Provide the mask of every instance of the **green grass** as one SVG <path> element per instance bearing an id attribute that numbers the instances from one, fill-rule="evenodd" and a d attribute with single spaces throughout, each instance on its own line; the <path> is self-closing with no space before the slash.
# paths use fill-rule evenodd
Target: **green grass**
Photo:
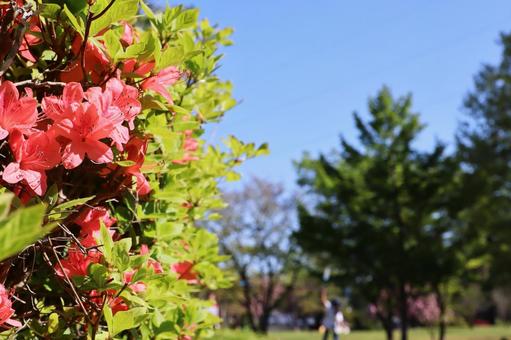
<path id="1" fill-rule="evenodd" d="M 222 330 L 212 339 L 217 340 L 309 340 L 322 339 L 321 335 L 317 332 L 308 332 L 278 331 L 272 332 L 267 336 L 257 336 L 250 332 L 246 331 L 238 331 Z M 449 328 L 447 332 L 447 340 L 497 340 L 506 339 L 511 340 L 511 326 L 495 326 L 493 327 L 479 327 L 471 329 L 467 328 Z M 340 340 L 386 340 L 383 331 L 355 331 L 350 334 L 341 336 Z M 428 329 L 412 329 L 409 334 L 409 340 L 432 340 Z M 394 338 L 399 340 L 399 335 L 396 331 Z"/>

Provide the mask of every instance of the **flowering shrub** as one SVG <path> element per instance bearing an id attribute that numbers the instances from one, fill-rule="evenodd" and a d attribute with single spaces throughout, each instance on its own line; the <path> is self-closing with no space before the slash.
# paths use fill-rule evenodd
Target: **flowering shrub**
<path id="1" fill-rule="evenodd" d="M 437 300 L 436 296 L 433 294 L 427 294 L 427 295 L 410 298 L 408 304 L 409 312 L 410 316 L 419 322 L 420 324 L 428 326 L 434 325 L 439 322 L 441 317 L 441 312 Z"/>
<path id="2" fill-rule="evenodd" d="M 229 136 L 223 148 L 206 144 L 201 138 L 205 124 L 218 121 L 235 103 L 231 96 L 231 84 L 217 78 L 214 73 L 221 57 L 217 48 L 230 44 L 230 30 L 213 28 L 206 20 L 198 22 L 198 10 L 176 6 L 156 14 L 141 0 L 72 0 L 56 1 L 14 0 L 0 3 L 0 161 L 2 194 L 0 198 L 0 284 L 0 324 L 6 336 L 16 334 L 18 338 L 190 339 L 209 334 L 219 320 L 208 312 L 209 302 L 199 298 L 201 291 L 225 286 L 229 282 L 217 265 L 221 261 L 216 236 L 194 226 L 197 221 L 217 218 L 211 210 L 223 207 L 218 188 L 219 179 L 237 179 L 234 169 L 242 160 L 267 152 L 264 145 L 258 148 Z"/>

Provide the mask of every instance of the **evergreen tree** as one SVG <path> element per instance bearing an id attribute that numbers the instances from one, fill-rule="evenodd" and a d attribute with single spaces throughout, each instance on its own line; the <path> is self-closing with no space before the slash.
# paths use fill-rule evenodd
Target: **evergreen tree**
<path id="1" fill-rule="evenodd" d="M 469 119 L 464 122 L 458 135 L 458 145 L 459 155 L 464 171 L 464 190 L 462 194 L 466 208 L 463 216 L 467 226 L 466 238 L 470 243 L 473 256 L 479 256 L 479 260 L 472 261 L 474 268 L 480 268 L 488 288 L 508 282 L 511 277 L 509 269 L 511 265 L 511 205 L 511 44 L 511 34 L 502 34 L 500 40 L 503 48 L 500 63 L 496 65 L 484 65 L 474 79 L 474 88 L 466 97 L 464 103 Z"/>
<path id="2" fill-rule="evenodd" d="M 457 246 L 451 224 L 452 216 L 450 199 L 457 167 L 453 158 L 445 155 L 444 145 L 438 143 L 431 152 L 418 151 L 413 147 L 413 143 L 423 127 L 417 114 L 411 112 L 411 95 L 394 100 L 388 88 L 383 88 L 376 97 L 369 100 L 369 121 L 365 123 L 356 112 L 354 118 L 359 135 L 359 143 L 354 145 L 342 138 L 340 154 L 330 156 L 321 155 L 317 160 L 306 155 L 298 165 L 299 182 L 310 194 L 314 206 L 303 204 L 299 207 L 300 229 L 295 233 L 295 237 L 306 253 L 316 260 L 316 264 L 333 266 L 336 277 L 346 284 L 350 285 L 376 307 L 376 314 L 385 328 L 388 340 L 393 336 L 393 317 L 397 315 L 400 319 L 401 339 L 406 340 L 409 323 L 408 303 L 418 289 L 426 288 L 435 291 L 453 275 L 458 267 L 457 257 L 452 254 Z"/>

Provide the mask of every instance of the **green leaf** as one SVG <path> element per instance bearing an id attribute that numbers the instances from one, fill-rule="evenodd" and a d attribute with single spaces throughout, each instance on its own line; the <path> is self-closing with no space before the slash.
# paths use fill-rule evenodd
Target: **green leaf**
<path id="1" fill-rule="evenodd" d="M 226 173 L 226 180 L 230 182 L 235 181 L 237 181 L 241 179 L 241 175 L 239 173 L 232 171 Z"/>
<path id="2" fill-rule="evenodd" d="M 49 218 L 52 221 L 58 220 L 64 218 L 72 212 L 72 208 L 83 205 L 84 204 L 94 198 L 96 196 L 90 196 L 88 197 L 80 198 L 68 201 L 61 204 L 57 206 L 50 211 Z"/>
<path id="3" fill-rule="evenodd" d="M 94 282 L 94 287 L 99 289 L 107 287 L 106 286 L 109 278 L 108 269 L 104 266 L 100 264 L 94 263 L 88 267 L 88 272 L 90 276 Z"/>
<path id="4" fill-rule="evenodd" d="M 0 222 L 0 261 L 10 257 L 16 254 L 45 235 L 55 226 L 51 225 L 41 228 L 46 207 L 41 204 L 26 208 L 20 208 Z"/>
<path id="5" fill-rule="evenodd" d="M 144 318 L 146 312 L 146 308 L 141 307 L 137 307 L 126 311 L 120 311 L 116 313 L 113 317 L 113 324 L 111 334 L 114 336 L 125 330 L 134 328 L 138 326 Z"/>
<path id="6" fill-rule="evenodd" d="M 157 235 L 159 239 L 172 239 L 177 237 L 182 233 L 184 229 L 184 225 L 180 223 L 171 222 L 167 222 L 165 223 L 157 223 L 156 225 L 156 229 Z"/>
<path id="7" fill-rule="evenodd" d="M 185 57 L 184 52 L 182 46 L 176 46 L 174 47 L 172 46 L 165 49 L 161 54 L 157 61 L 156 66 L 156 70 L 158 71 L 169 66 L 173 65 L 177 65 L 181 64 Z"/>
<path id="8" fill-rule="evenodd" d="M 154 19 L 156 18 L 154 13 L 148 5 L 142 0 L 140 0 L 140 4 L 142 9 L 149 19 L 155 20 Z"/>
<path id="9" fill-rule="evenodd" d="M 123 51 L 119 33 L 113 30 L 109 30 L 103 35 L 104 39 L 105 47 L 108 54 L 109 55 L 113 58 L 115 63 L 117 55 L 121 53 Z"/>
<path id="10" fill-rule="evenodd" d="M 85 204 L 87 202 L 95 197 L 96 196 L 87 196 L 89 197 L 80 198 L 72 200 L 66 202 L 61 204 L 53 209 L 56 210 L 63 211 L 77 206 Z"/>
<path id="11" fill-rule="evenodd" d="M 173 124 L 174 131 L 179 132 L 185 131 L 188 130 L 194 130 L 199 128 L 200 127 L 200 123 L 196 121 L 190 120 L 186 121 L 178 121 Z"/>
<path id="12" fill-rule="evenodd" d="M 11 203 L 14 197 L 14 194 L 10 193 L 6 193 L 1 195 L 0 196 L 0 220 L 2 220 L 6 218 L 8 214 L 10 209 Z"/>
<path id="13" fill-rule="evenodd" d="M 143 299 L 135 295 L 130 293 L 129 290 L 123 290 L 120 295 L 120 296 L 124 298 L 130 302 L 140 306 L 148 307 L 149 306 L 147 302 Z M 135 279 L 135 275 L 133 278 L 134 282 L 138 282 L 138 279 Z M 147 270 L 143 269 L 144 272 L 147 276 Z M 147 278 L 145 277 L 140 277 L 143 278 Z M 140 270 L 136 272 L 138 273 Z"/>
<path id="14" fill-rule="evenodd" d="M 112 310 L 108 304 L 104 304 L 103 309 L 103 315 L 107 324 L 108 331 L 111 333 L 115 332 L 114 331 L 114 323 Z"/>
<path id="15" fill-rule="evenodd" d="M 256 156 L 265 155 L 269 155 L 270 153 L 269 147 L 267 143 L 264 143 L 260 145 L 256 152 Z"/>
<path id="16" fill-rule="evenodd" d="M 52 19 L 55 20 L 59 17 L 58 16 L 62 9 L 58 4 L 50 3 L 44 3 L 40 5 L 40 15 L 46 18 Z"/>
<path id="17" fill-rule="evenodd" d="M 40 59 L 47 61 L 55 60 L 57 56 L 57 55 L 54 51 L 50 50 L 44 50 L 42 54 L 41 55 Z"/>
<path id="18" fill-rule="evenodd" d="M 182 134 L 171 131 L 167 125 L 166 118 L 162 115 L 157 116 L 152 116 L 149 120 L 149 125 L 146 131 L 153 135 L 155 140 L 162 148 L 162 150 L 166 155 L 179 152 L 182 140 Z"/>
<path id="19" fill-rule="evenodd" d="M 122 167 L 128 167 L 132 166 L 136 164 L 136 162 L 129 160 L 124 160 L 122 161 L 115 161 L 114 163 Z"/>
<path id="20" fill-rule="evenodd" d="M 71 12 L 75 14 L 82 11 L 87 5 L 87 0 L 64 0 L 64 2 L 71 11 Z"/>
<path id="21" fill-rule="evenodd" d="M 56 313 L 51 313 L 48 319 L 48 321 L 47 330 L 48 334 L 52 334 L 56 332 L 58 330 L 59 320 L 59 315 Z"/>
<path id="22" fill-rule="evenodd" d="M 64 4 L 64 12 L 68 18 L 73 28 L 83 37 L 84 37 L 84 29 L 83 25 L 80 25 L 79 21 L 69 9 L 66 4 L 65 6 Z"/>
<path id="23" fill-rule="evenodd" d="M 195 8 L 196 9 L 189 9 L 184 11 L 179 14 L 173 23 L 173 25 L 172 29 L 175 30 L 181 30 L 185 29 L 192 28 L 197 24 L 199 14 L 199 10 Z"/>
<path id="24" fill-rule="evenodd" d="M 90 30 L 90 35 L 94 36 L 98 33 L 112 24 L 124 20 L 128 21 L 132 18 L 137 15 L 138 9 L 138 4 L 139 0 L 117 0 L 107 11 L 92 23 Z M 94 9 L 96 15 L 100 13 L 112 0 L 98 0 L 96 4 Z"/>
<path id="25" fill-rule="evenodd" d="M 124 238 L 114 243 L 112 251 L 112 258 L 113 264 L 118 270 L 122 272 L 129 268 L 130 262 L 129 250 L 131 249 L 132 243 L 131 238 Z"/>
<path id="26" fill-rule="evenodd" d="M 105 259 L 108 263 L 112 263 L 112 251 L 114 244 L 109 231 L 106 227 L 102 221 L 100 221 L 100 234 L 98 238 L 97 239 L 98 244 L 102 246 L 101 250 Z"/>
<path id="27" fill-rule="evenodd" d="M 120 59 L 129 59 L 133 58 L 142 59 L 147 58 L 154 54 L 157 49 L 159 43 L 155 37 L 151 32 L 146 32 L 140 37 L 140 42 L 132 44 L 128 47 L 124 53 L 120 53 L 116 56 Z"/>

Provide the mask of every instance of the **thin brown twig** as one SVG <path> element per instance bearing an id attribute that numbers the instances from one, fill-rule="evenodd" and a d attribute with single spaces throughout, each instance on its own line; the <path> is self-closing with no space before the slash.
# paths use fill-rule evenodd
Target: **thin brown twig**
<path id="1" fill-rule="evenodd" d="M 87 75 L 85 67 L 85 51 L 90 32 L 90 28 L 92 23 L 92 14 L 90 11 L 90 7 L 89 5 L 88 11 L 85 28 L 84 36 L 79 55 L 81 58 L 81 62 L 80 64 L 81 66 L 84 79 L 87 80 Z"/>
<path id="2" fill-rule="evenodd" d="M 13 38 L 12 40 L 12 44 L 9 50 L 5 56 L 3 61 L 0 65 L 0 76 L 2 76 L 9 68 L 13 62 L 15 57 L 17 54 L 21 45 L 26 30 L 28 26 L 28 22 L 33 15 L 34 15 L 33 11 L 29 10 L 22 9 L 22 24 L 18 25 L 14 30 Z"/>
<path id="3" fill-rule="evenodd" d="M 87 252 L 86 248 L 85 248 L 74 234 L 64 225 L 60 223 L 57 223 L 57 224 L 65 233 L 69 235 L 80 249 L 83 254 L 86 254 Z"/>
<path id="4" fill-rule="evenodd" d="M 106 13 L 112 6 L 115 2 L 117 0 L 112 0 L 101 12 L 96 15 L 95 15 L 91 17 L 91 21 L 97 20 L 98 19 Z"/>
<path id="5" fill-rule="evenodd" d="M 56 259 L 60 269 L 62 272 L 64 276 L 66 281 L 69 285 L 75 297 L 75 298 L 83 311 L 87 319 L 91 324 L 93 322 L 92 321 L 89 314 L 82 301 L 73 283 L 67 274 L 62 264 L 58 255 L 53 247 L 53 245 L 50 238 L 48 236 L 48 240 L 50 244 L 53 254 Z M 43 251 L 43 256 L 44 254 L 49 262 L 50 264 L 51 262 L 48 256 L 45 251 L 44 253 Z"/>
<path id="6" fill-rule="evenodd" d="M 82 44 L 80 48 L 81 64 L 82 71 L 84 76 L 84 79 L 87 80 L 87 75 L 85 67 L 85 51 L 87 43 L 90 33 L 90 29 L 93 21 L 97 20 L 107 12 L 112 6 L 116 0 L 111 0 L 109 4 L 100 12 L 95 16 L 90 10 L 90 6 L 89 4 L 85 28 L 84 36 Z"/>
<path id="7" fill-rule="evenodd" d="M 65 86 L 66 84 L 65 82 L 45 81 L 44 82 L 30 79 L 28 80 L 20 81 L 13 84 L 16 86 L 25 86 L 27 85 L 36 87 L 51 86 Z"/>

